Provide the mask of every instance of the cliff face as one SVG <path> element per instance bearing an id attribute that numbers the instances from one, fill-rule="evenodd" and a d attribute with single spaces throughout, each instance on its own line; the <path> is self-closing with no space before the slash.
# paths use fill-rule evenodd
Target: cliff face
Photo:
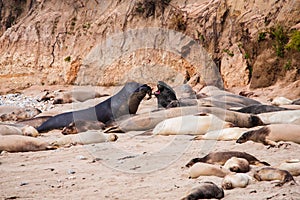
<path id="1" fill-rule="evenodd" d="M 295 33 L 290 29 L 300 22 L 300 2 L 296 0 L 282 1 L 249 0 L 245 1 L 223 0 L 200 1 L 194 0 L 181 1 L 171 0 L 109 1 L 67 0 L 63 1 L 37 0 L 26 0 L 8 1 L 0 0 L 1 19 L 0 40 L 0 82 L 2 92 L 28 87 L 33 84 L 71 84 L 112 85 L 121 84 L 127 80 L 137 80 L 142 79 L 151 82 L 162 79 L 175 84 L 190 80 L 192 84 L 216 82 L 222 77 L 225 88 L 250 85 L 251 88 L 266 87 L 274 84 L 279 80 L 286 82 L 293 82 L 299 80 L 300 74 L 300 55 L 296 48 L 286 48 Z"/>

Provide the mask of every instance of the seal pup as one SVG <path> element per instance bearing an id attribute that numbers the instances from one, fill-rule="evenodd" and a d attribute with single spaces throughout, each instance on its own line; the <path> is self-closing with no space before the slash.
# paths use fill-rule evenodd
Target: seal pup
<path id="1" fill-rule="evenodd" d="M 73 135 L 66 135 L 51 143 L 53 145 L 59 147 L 63 146 L 80 145 L 94 144 L 96 143 L 109 142 L 116 141 L 118 138 L 119 137 L 115 134 L 105 134 L 100 131 L 94 130 L 90 130 L 85 132 L 84 132 Z"/>
<path id="2" fill-rule="evenodd" d="M 199 135 L 194 138 L 194 140 L 212 140 L 225 141 L 236 140 L 244 133 L 250 130 L 252 130 L 247 128 L 232 127 L 230 128 L 226 128 L 219 130 L 210 131 L 206 133 L 203 135 Z"/>
<path id="3" fill-rule="evenodd" d="M 205 113 L 209 113 L 213 114 L 221 119 L 224 119 L 224 121 L 230 122 L 239 127 L 248 127 L 246 128 L 253 127 L 263 125 L 263 123 L 257 115 L 253 115 L 242 113 L 230 111 L 224 109 L 213 107 L 211 107 L 187 106 L 189 107 L 181 107 L 161 110 L 154 112 L 140 114 L 136 116 L 132 116 L 126 119 L 116 122 L 116 125 L 106 130 L 106 132 L 116 132 L 139 131 L 146 131 L 150 129 L 154 129 L 156 125 L 166 119 L 187 115 L 194 115 L 202 112 Z"/>
<path id="4" fill-rule="evenodd" d="M 189 178 L 197 178 L 200 176 L 210 176 L 225 177 L 226 175 L 231 173 L 230 170 L 227 169 L 221 166 L 216 165 L 212 164 L 197 162 L 199 163 L 196 163 L 190 168 L 189 173 Z"/>
<path id="5" fill-rule="evenodd" d="M 285 162 L 280 164 L 278 167 L 278 169 L 285 170 L 289 172 L 292 176 L 299 176 L 300 174 L 300 160 L 289 160 Z"/>
<path id="6" fill-rule="evenodd" d="M 226 122 L 211 114 L 203 113 L 201 113 L 197 115 L 189 115 L 178 117 L 167 119 L 157 124 L 153 131 L 154 136 L 155 135 L 199 135 L 204 134 L 208 131 L 213 130 L 218 130 L 224 128 L 232 127 L 233 125 L 232 123 L 228 122 Z"/>
<path id="7" fill-rule="evenodd" d="M 278 107 L 278 106 L 267 105 L 259 104 L 254 104 L 256 105 L 251 105 L 246 107 L 240 108 L 242 109 L 235 110 L 236 112 L 249 113 L 254 114 L 258 114 L 270 112 L 282 111 L 287 110 L 291 110 L 287 108 Z"/>
<path id="8" fill-rule="evenodd" d="M 78 120 L 80 121 L 71 122 L 68 126 L 63 128 L 62 132 L 61 132 L 63 135 L 76 134 L 80 132 L 84 132 L 88 130 L 98 130 L 102 129 L 102 131 L 105 127 L 105 124 L 99 121 L 86 121 Z"/>
<path id="9" fill-rule="evenodd" d="M 200 183 L 200 185 L 193 188 L 192 188 L 188 195 L 180 199 L 183 200 L 189 200 L 206 199 L 220 199 L 224 197 L 224 193 L 223 189 L 219 187 L 215 184 L 212 182 L 204 182 Z"/>
<path id="10" fill-rule="evenodd" d="M 227 160 L 233 157 L 242 158 L 246 159 L 249 163 L 249 164 L 256 165 L 262 165 L 271 166 L 267 162 L 261 161 L 256 158 L 250 154 L 246 153 L 247 152 L 231 151 L 227 151 L 223 152 L 214 152 L 210 153 L 205 156 L 201 158 L 195 158 L 190 161 L 186 164 L 186 167 L 190 167 L 196 163 L 199 162 L 201 162 L 213 164 L 217 164 L 224 165 Z"/>
<path id="11" fill-rule="evenodd" d="M 249 172 L 250 168 L 249 162 L 246 159 L 242 158 L 232 157 L 226 161 L 224 165 L 224 169 L 225 168 L 233 172 L 242 173 L 244 173 Z"/>
<path id="12" fill-rule="evenodd" d="M 22 135 L 26 136 L 37 137 L 39 134 L 37 130 L 34 127 L 26 125 L 24 126 L 19 126 L 12 124 L 0 124 L 0 135 L 4 136 L 5 135 Z"/>
<path id="13" fill-rule="evenodd" d="M 79 120 L 90 121 L 99 121 L 105 123 L 105 124 L 113 122 L 115 119 L 124 115 L 135 114 L 142 99 L 141 97 L 145 97 L 147 94 L 151 97 L 152 93 L 152 89 L 147 85 L 134 82 L 130 82 L 125 84 L 125 85 L 118 93 L 93 107 L 81 110 L 59 114 L 51 118 L 40 125 L 37 129 L 39 132 L 43 132 L 54 129 L 60 129 L 67 126 L 72 122 Z"/>
<path id="14" fill-rule="evenodd" d="M 277 180 L 281 182 L 275 186 L 281 186 L 286 183 L 292 181 L 295 183 L 296 183 L 293 177 L 288 171 L 275 168 L 269 167 L 265 167 L 254 172 L 254 178 L 259 181 L 272 181 Z"/>
<path id="15" fill-rule="evenodd" d="M 171 107 L 177 107 L 177 105 L 169 106 L 170 103 L 175 100 L 176 102 L 177 100 L 177 99 L 175 91 L 168 85 L 164 82 L 162 81 L 158 81 L 157 86 L 157 91 L 154 92 L 155 97 L 157 98 L 158 108 L 167 108 L 168 106 Z"/>
<path id="16" fill-rule="evenodd" d="M 300 125 L 288 124 L 272 124 L 263 127 L 257 130 L 254 130 L 243 133 L 243 135 L 235 142 L 238 143 L 244 143 L 251 140 L 251 141 L 261 143 L 265 145 L 269 145 L 272 147 L 278 146 L 277 142 L 280 141 L 287 141 L 294 142 L 300 144 Z"/>
<path id="17" fill-rule="evenodd" d="M 56 149 L 56 147 L 51 145 L 48 143 L 38 138 L 28 137 L 29 136 L 15 135 L 8 135 L 4 136 L 0 136 L 0 152 L 2 151 L 15 152 L 19 152 L 38 151 L 45 150 Z"/>
<path id="18" fill-rule="evenodd" d="M 300 110 L 286 110 L 288 111 L 272 112 L 266 113 L 262 113 L 257 115 L 262 121 L 265 124 L 292 124 L 296 122 L 300 119 Z"/>
<path id="19" fill-rule="evenodd" d="M 229 174 L 224 177 L 221 184 L 223 189 L 227 190 L 235 188 L 244 188 L 250 183 L 251 177 L 247 174 L 239 173 L 235 173 L 237 174 Z"/>

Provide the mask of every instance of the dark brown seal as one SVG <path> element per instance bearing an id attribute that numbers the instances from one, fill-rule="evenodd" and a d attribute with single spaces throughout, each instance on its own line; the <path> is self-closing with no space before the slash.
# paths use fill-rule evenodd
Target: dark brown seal
<path id="1" fill-rule="evenodd" d="M 257 164 L 262 164 L 268 166 L 270 166 L 271 165 L 266 162 L 263 161 L 259 161 L 258 159 L 251 155 L 245 152 L 232 151 L 229 151 L 225 152 L 213 152 L 201 158 L 195 158 L 190 161 L 186 164 L 186 167 L 190 167 L 196 163 L 199 162 L 201 162 L 213 164 L 217 164 L 224 165 L 227 160 L 233 157 L 242 158 L 246 159 L 249 163 L 250 164 L 259 165 Z"/>
<path id="2" fill-rule="evenodd" d="M 212 199 L 212 198 L 216 199 L 220 199 L 224 197 L 224 193 L 223 189 L 219 187 L 215 184 L 212 182 L 202 182 L 204 183 L 200 183 L 200 185 L 192 189 L 190 193 L 185 197 L 180 200 L 189 200 L 206 199 Z"/>
<path id="3" fill-rule="evenodd" d="M 158 81 L 157 86 L 158 90 L 154 92 L 155 97 L 156 96 L 158 104 L 158 108 L 163 108 L 178 107 L 177 101 L 178 102 L 175 91 L 168 85 L 164 82 L 162 81 Z"/>

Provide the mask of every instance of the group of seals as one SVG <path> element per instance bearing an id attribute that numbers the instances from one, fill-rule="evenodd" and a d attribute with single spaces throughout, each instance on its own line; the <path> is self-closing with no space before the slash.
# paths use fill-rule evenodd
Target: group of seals
<path id="1" fill-rule="evenodd" d="M 93 107 L 87 109 L 70 112 L 59 114 L 53 117 L 46 121 L 36 129 L 40 132 L 44 132 L 53 129 L 60 129 L 67 126 L 71 123 L 78 120 L 91 121 L 99 121 L 105 123 L 109 123 L 115 120 L 115 119 L 124 115 L 135 114 L 141 101 L 147 94 L 151 97 L 152 93 L 152 89 L 147 85 L 134 82 L 130 82 L 125 84 L 125 85 L 118 93 Z"/>

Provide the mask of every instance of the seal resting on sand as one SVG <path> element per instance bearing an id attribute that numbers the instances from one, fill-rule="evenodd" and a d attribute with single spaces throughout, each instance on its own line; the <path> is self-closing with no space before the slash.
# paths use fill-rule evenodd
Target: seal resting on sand
<path id="1" fill-rule="evenodd" d="M 158 90 L 154 92 L 155 97 L 156 96 L 158 104 L 158 108 L 176 107 L 178 106 L 175 104 L 171 106 L 168 105 L 173 101 L 177 101 L 177 99 L 175 91 L 168 85 L 162 81 L 158 81 L 157 86 Z"/>
<path id="2" fill-rule="evenodd" d="M 221 166 L 213 165 L 214 164 L 202 163 L 200 162 L 195 164 L 190 168 L 189 173 L 189 178 L 197 178 L 200 176 L 210 176 L 225 177 L 226 175 L 231 173 L 230 170 L 227 169 Z"/>
<path id="3" fill-rule="evenodd" d="M 284 170 L 289 171 L 291 175 L 295 176 L 299 176 L 300 174 L 300 160 L 289 160 L 285 162 L 280 164 L 278 167 L 280 169 Z"/>
<path id="4" fill-rule="evenodd" d="M 275 168 L 270 167 L 266 167 L 255 171 L 253 177 L 259 181 L 270 181 L 277 180 L 281 182 L 275 186 L 281 186 L 286 183 L 292 181 L 295 183 L 296 183 L 293 177 L 288 171 Z"/>
<path id="5" fill-rule="evenodd" d="M 34 127 L 26 125 L 24 126 L 20 126 L 20 127 L 16 125 L 12 124 L 11 125 L 7 124 L 0 124 L 0 135 L 20 135 L 36 137 L 40 134 L 38 132 Z"/>
<path id="6" fill-rule="evenodd" d="M 222 188 L 228 190 L 228 189 L 239 188 L 245 188 L 249 183 L 251 179 L 251 177 L 247 174 L 239 173 L 235 173 L 237 174 L 229 174 L 224 177 L 222 181 Z"/>
<path id="7" fill-rule="evenodd" d="M 254 130 L 253 129 L 234 127 L 230 127 L 232 128 L 227 128 L 219 130 L 210 131 L 203 135 L 199 135 L 194 138 L 194 140 L 216 140 L 225 141 L 236 140 L 244 133 L 250 130 Z"/>
<path id="8" fill-rule="evenodd" d="M 181 200 L 188 200 L 207 199 L 220 199 L 224 197 L 224 193 L 223 189 L 219 187 L 215 184 L 212 182 L 202 182 L 204 183 L 200 183 L 200 185 L 196 187 L 192 188 L 192 189 L 189 194 L 185 197 L 181 198 Z"/>
<path id="9" fill-rule="evenodd" d="M 250 166 L 248 161 L 246 159 L 242 158 L 233 157 L 229 159 L 225 162 L 224 167 L 224 168 L 228 169 L 233 172 L 241 173 L 245 173 L 249 171 L 250 170 Z"/>
<path id="10" fill-rule="evenodd" d="M 201 113 L 197 115 L 189 115 L 178 117 L 167 119 L 157 124 L 153 131 L 153 134 L 158 135 L 200 135 L 204 134 L 208 131 L 213 130 L 218 130 L 224 128 L 232 127 L 233 125 L 232 123 L 228 122 L 226 122 L 211 114 L 203 113 Z"/>
<path id="11" fill-rule="evenodd" d="M 80 121 L 72 122 L 68 125 L 69 126 L 63 128 L 62 133 L 62 134 L 66 135 L 71 134 L 76 134 L 80 132 L 84 132 L 88 130 L 97 130 L 102 129 L 102 131 L 105 127 L 105 124 L 99 121 L 84 121 L 78 120 Z"/>
<path id="12" fill-rule="evenodd" d="M 95 130 L 92 130 L 88 131 L 80 133 L 73 135 L 67 135 L 62 137 L 57 140 L 52 142 L 51 144 L 55 146 L 61 147 L 62 146 L 81 145 L 92 144 L 105 142 L 116 141 L 118 138 L 119 137 L 115 134 L 104 134 L 100 131 Z"/>
<path id="13" fill-rule="evenodd" d="M 105 123 L 105 124 L 113 122 L 115 119 L 124 115 L 135 114 L 142 99 L 148 94 L 150 99 L 152 93 L 152 89 L 147 85 L 134 82 L 130 82 L 125 85 L 119 92 L 110 98 L 100 103 L 93 107 L 86 109 L 70 112 L 63 113 L 50 118 L 50 119 L 41 124 L 37 129 L 39 132 L 43 132 L 54 129 L 59 129 L 68 126 L 72 122 L 79 120 L 90 121 L 99 121 Z"/>
<path id="14" fill-rule="evenodd" d="M 227 160 L 233 157 L 242 158 L 246 159 L 249 163 L 250 164 L 254 165 L 258 165 L 262 164 L 263 165 L 269 166 L 271 165 L 266 162 L 262 161 L 260 161 L 256 158 L 248 153 L 236 151 L 228 151 L 224 152 L 213 152 L 201 158 L 195 158 L 186 164 L 186 167 L 189 167 L 193 165 L 198 162 L 201 162 L 213 164 L 217 164 L 224 165 Z"/>
<path id="15" fill-rule="evenodd" d="M 53 149 L 55 149 L 57 148 L 44 141 L 40 139 L 26 136 L 16 135 L 7 135 L 5 136 L 0 136 L 0 152 L 2 151 L 15 152 L 20 152 L 37 151 Z"/>
<path id="16" fill-rule="evenodd" d="M 234 111 L 245 113 L 257 114 L 271 112 L 282 111 L 287 110 L 291 110 L 287 108 L 284 108 L 276 106 L 269 105 L 255 104 L 256 105 L 252 105 L 245 107 L 242 108 Z"/>
<path id="17" fill-rule="evenodd" d="M 273 147 L 277 146 L 276 142 L 281 141 L 287 141 L 294 142 L 300 144 L 300 125 L 288 124 L 272 124 L 261 128 L 257 130 L 254 130 L 246 132 L 235 142 L 238 143 L 244 143 L 251 140 L 251 141 L 261 143 L 265 145 L 269 145 Z"/>

